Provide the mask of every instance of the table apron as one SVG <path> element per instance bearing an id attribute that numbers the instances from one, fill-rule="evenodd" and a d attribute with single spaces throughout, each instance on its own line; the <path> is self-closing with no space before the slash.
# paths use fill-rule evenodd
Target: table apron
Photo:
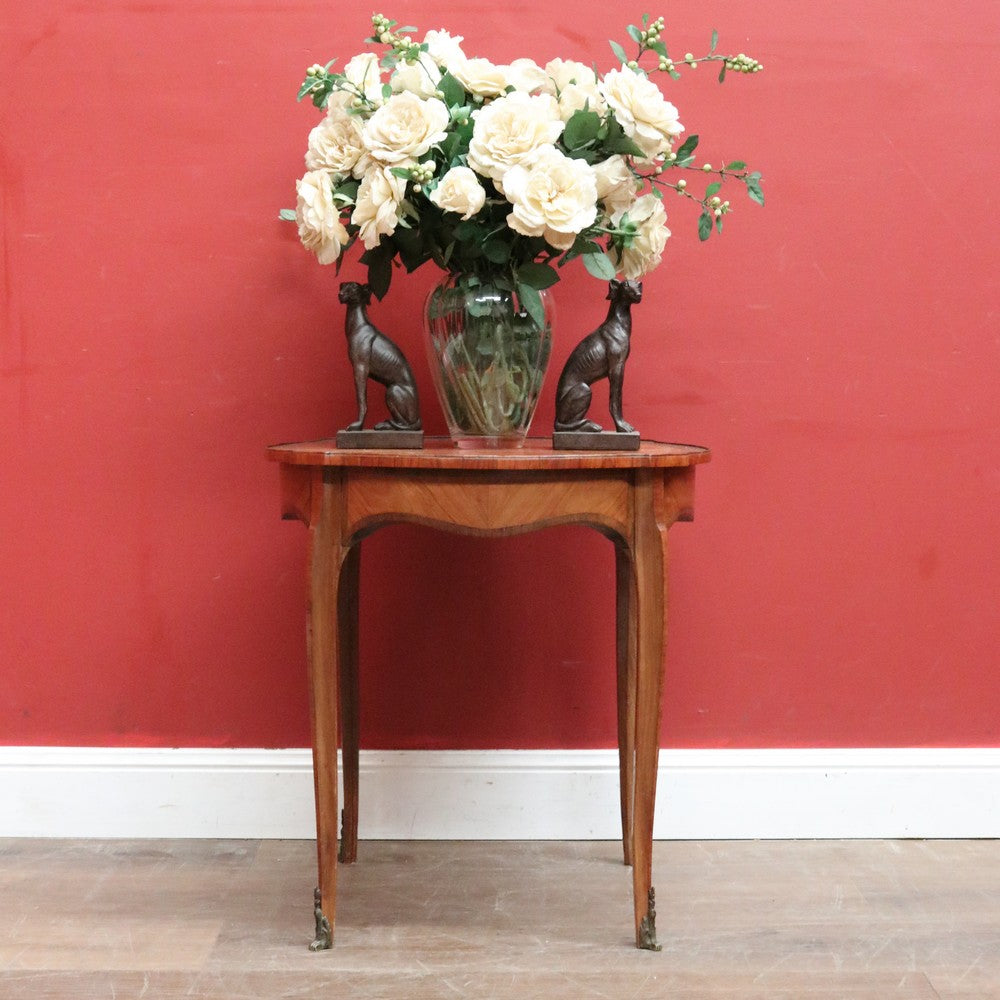
<path id="1" fill-rule="evenodd" d="M 344 531 L 348 537 L 361 537 L 385 523 L 412 522 L 469 535 L 510 535 L 561 524 L 586 524 L 614 537 L 629 538 L 632 515 L 630 495 L 633 474 L 630 470 L 527 473 L 425 470 L 325 469 L 325 480 L 334 482 L 342 475 Z"/>

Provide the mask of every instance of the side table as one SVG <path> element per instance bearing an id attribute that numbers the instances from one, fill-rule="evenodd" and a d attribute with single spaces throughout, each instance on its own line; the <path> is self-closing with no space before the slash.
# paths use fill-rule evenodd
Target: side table
<path id="1" fill-rule="evenodd" d="M 666 626 L 667 532 L 673 522 L 693 519 L 695 465 L 710 460 L 707 448 L 643 441 L 638 451 L 587 452 L 554 450 L 547 439 L 533 439 L 517 450 L 458 449 L 448 441 L 430 439 L 423 449 L 338 450 L 332 440 L 286 444 L 269 447 L 268 458 L 280 463 L 283 518 L 303 520 L 310 533 L 308 643 L 319 882 L 315 897 L 316 935 L 312 949 L 331 947 L 335 922 L 337 863 L 337 748 L 342 743 L 344 795 L 339 861 L 354 862 L 357 850 L 359 733 L 358 660 L 358 590 L 362 539 L 383 525 L 408 521 L 468 535 L 504 536 L 561 524 L 587 524 L 613 541 L 616 555 L 617 690 L 621 815 L 625 864 L 632 864 L 636 947 L 657 950 L 651 860 Z"/>

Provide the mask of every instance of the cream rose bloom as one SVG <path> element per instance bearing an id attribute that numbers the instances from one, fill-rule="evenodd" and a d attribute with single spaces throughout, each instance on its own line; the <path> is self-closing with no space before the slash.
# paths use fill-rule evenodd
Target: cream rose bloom
<path id="1" fill-rule="evenodd" d="M 373 53 L 365 52 L 352 57 L 341 72 L 355 89 L 348 91 L 339 90 L 331 93 L 327 107 L 345 109 L 351 106 L 356 96 L 356 91 L 363 93 L 370 104 L 377 106 L 382 104 L 382 83 L 378 57 Z"/>
<path id="2" fill-rule="evenodd" d="M 394 93 L 408 91 L 422 98 L 434 98 L 442 74 L 436 62 L 425 52 L 421 52 L 414 63 L 400 62 L 392 74 L 389 82 Z"/>
<path id="3" fill-rule="evenodd" d="M 443 102 L 435 98 L 425 100 L 408 91 L 391 96 L 364 124 L 362 134 L 364 145 L 373 160 L 382 165 L 400 165 L 418 158 L 427 152 L 432 146 L 445 138 L 449 119 L 448 109 Z"/>
<path id="4" fill-rule="evenodd" d="M 493 63 L 484 58 L 470 58 L 449 65 L 450 72 L 463 86 L 470 93 L 484 97 L 493 97 L 503 93 L 508 85 L 507 68 Z"/>
<path id="5" fill-rule="evenodd" d="M 444 30 L 428 30 L 425 35 L 423 40 L 428 46 L 427 53 L 437 65 L 446 67 L 466 61 L 466 57 L 461 48 L 461 42 L 465 40 L 463 36 L 453 36 Z"/>
<path id="6" fill-rule="evenodd" d="M 305 161 L 307 170 L 328 170 L 340 175 L 350 174 L 364 152 L 360 121 L 334 105 L 330 108 L 324 120 L 311 131 Z"/>
<path id="7" fill-rule="evenodd" d="M 520 58 L 515 60 L 506 67 L 508 83 L 518 91 L 523 91 L 528 93 L 544 91 L 550 82 L 549 78 L 545 71 L 532 60 L 527 58 Z"/>
<path id="8" fill-rule="evenodd" d="M 676 108 L 664 98 L 659 88 L 642 73 L 624 67 L 607 73 L 600 85 L 600 91 L 627 135 L 640 147 L 649 159 L 657 158 L 670 148 L 671 141 L 684 130 L 677 118 L 678 113 Z"/>
<path id="9" fill-rule="evenodd" d="M 661 201 L 655 195 L 647 194 L 637 199 L 628 212 L 629 219 L 638 225 L 638 231 L 630 248 L 623 250 L 620 270 L 627 279 L 638 279 L 659 265 L 666 242 L 671 234 L 666 225 L 667 217 Z M 624 212 L 618 212 L 611 218 L 615 224 L 619 223 Z"/>
<path id="10" fill-rule="evenodd" d="M 433 203 L 445 211 L 459 213 L 464 221 L 480 211 L 485 203 L 485 191 L 474 171 L 468 167 L 458 166 L 447 171 L 433 191 L 428 196 Z"/>
<path id="11" fill-rule="evenodd" d="M 603 115 L 608 108 L 596 85 L 586 86 L 572 83 L 567 85 L 559 93 L 558 100 L 560 115 L 565 122 L 577 111 L 586 109 Z"/>
<path id="12" fill-rule="evenodd" d="M 502 189 L 504 178 L 510 168 L 535 156 L 540 148 L 554 143 L 564 128 L 555 99 L 550 95 L 531 95 L 515 91 L 488 104 L 473 112 L 474 124 L 467 162 L 479 174 L 490 178 Z"/>
<path id="13" fill-rule="evenodd" d="M 560 91 L 572 83 L 584 86 L 596 85 L 598 81 L 596 73 L 592 68 L 581 62 L 557 58 L 547 62 L 543 70 L 552 83 L 552 93 Z"/>
<path id="14" fill-rule="evenodd" d="M 514 209 L 506 218 L 512 229 L 527 236 L 542 236 L 553 247 L 560 250 L 568 250 L 579 233 L 596 220 L 597 183 L 593 168 L 583 160 L 568 158 L 551 145 L 543 148 L 529 166 L 513 166 L 504 177 L 504 192 Z"/>
<path id="15" fill-rule="evenodd" d="M 300 240 L 307 249 L 315 253 L 320 263 L 326 265 L 336 261 L 350 237 L 340 220 L 340 213 L 333 197 L 333 177 L 327 170 L 308 171 L 296 184 L 297 197 L 296 218 Z"/>
<path id="16" fill-rule="evenodd" d="M 401 205 L 405 194 L 406 180 L 395 176 L 389 167 L 375 166 L 366 173 L 362 180 L 358 191 L 355 208 L 350 221 L 359 227 L 359 235 L 366 249 L 372 249 L 378 245 L 383 235 L 391 235 L 396 229 Z"/>
<path id="17" fill-rule="evenodd" d="M 597 184 L 598 198 L 603 205 L 605 213 L 609 216 L 628 210 L 636 200 L 638 183 L 628 166 L 623 155 L 614 155 L 594 165 Z"/>

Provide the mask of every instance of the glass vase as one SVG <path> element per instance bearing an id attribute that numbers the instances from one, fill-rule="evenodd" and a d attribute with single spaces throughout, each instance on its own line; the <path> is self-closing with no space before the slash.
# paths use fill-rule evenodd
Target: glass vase
<path id="1" fill-rule="evenodd" d="M 538 402 L 550 354 L 555 303 L 547 290 L 540 291 L 542 323 L 541 327 L 522 304 L 509 279 L 499 276 L 495 278 L 449 273 L 429 292 L 424 311 L 425 336 L 433 382 L 454 443 L 461 448 L 494 447 L 520 447 L 526 438 Z"/>

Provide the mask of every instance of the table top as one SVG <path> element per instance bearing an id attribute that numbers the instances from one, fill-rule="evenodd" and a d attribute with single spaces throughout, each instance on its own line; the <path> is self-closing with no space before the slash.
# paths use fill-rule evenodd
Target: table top
<path id="1" fill-rule="evenodd" d="M 267 449 L 268 459 L 291 465 L 411 469 L 497 470 L 618 469 L 681 467 L 708 462 L 712 456 L 707 448 L 692 445 L 642 441 L 637 451 L 598 451 L 554 450 L 549 438 L 529 438 L 521 448 L 458 448 L 447 438 L 426 438 L 422 449 L 338 449 L 334 439 L 273 445 Z"/>

